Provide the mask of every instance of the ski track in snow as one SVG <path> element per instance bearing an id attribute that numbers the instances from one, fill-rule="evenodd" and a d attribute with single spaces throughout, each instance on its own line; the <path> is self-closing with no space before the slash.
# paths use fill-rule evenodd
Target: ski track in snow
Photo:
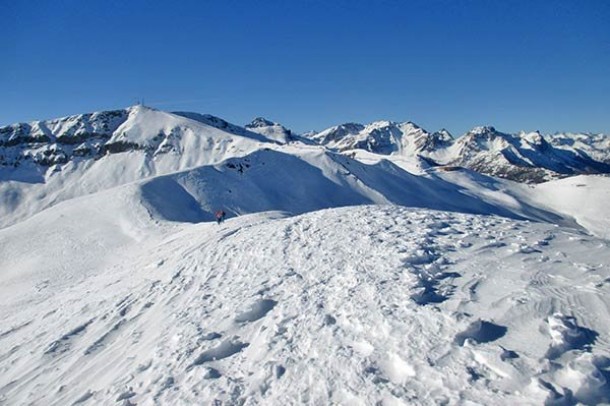
<path id="1" fill-rule="evenodd" d="M 146 244 L 109 269 L 45 294 L 43 301 L 37 292 L 0 308 L 0 404 L 88 405 L 101 404 L 369 404 L 595 404 L 609 399 L 608 308 L 610 250 L 608 242 L 569 229 L 496 217 L 407 209 L 394 206 L 363 206 L 319 211 L 295 217 L 261 214 L 229 220 L 219 226 L 209 223 L 176 225 L 160 244 Z"/>

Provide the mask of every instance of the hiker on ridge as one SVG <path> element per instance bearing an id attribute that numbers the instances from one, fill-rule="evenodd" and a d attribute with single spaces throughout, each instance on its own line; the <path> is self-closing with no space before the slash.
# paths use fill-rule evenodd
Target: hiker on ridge
<path id="1" fill-rule="evenodd" d="M 219 224 L 224 221 L 225 217 L 226 217 L 226 213 L 222 210 L 218 210 L 217 212 L 216 210 L 215 216 L 217 223 L 218 224 Z"/>

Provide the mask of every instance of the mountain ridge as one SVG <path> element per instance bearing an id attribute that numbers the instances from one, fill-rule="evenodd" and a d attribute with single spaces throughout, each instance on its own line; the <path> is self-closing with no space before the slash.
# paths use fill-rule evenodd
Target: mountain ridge
<path id="1" fill-rule="evenodd" d="M 526 183 L 538 183 L 573 175 L 610 173 L 610 138 L 601 134 L 581 134 L 563 133 L 545 136 L 538 132 L 503 133 L 490 126 L 476 127 L 456 139 L 446 129 L 430 132 L 410 121 L 400 122 L 381 120 L 367 124 L 347 123 L 334 126 L 322 131 L 298 136 L 281 124 L 259 117 L 243 127 L 211 115 L 188 112 L 169 113 L 139 105 L 120 110 L 113 110 L 76 115 L 50 120 L 14 124 L 0 128 L 0 168 L 35 167 L 38 172 L 56 171 L 73 160 L 97 160 L 107 155 L 139 150 L 152 156 L 174 153 L 182 154 L 186 153 L 180 139 L 208 132 L 208 143 L 214 144 L 219 132 L 265 144 L 288 144 L 292 143 L 317 144 L 334 151 L 348 153 L 353 150 L 363 150 L 386 156 L 421 157 L 434 166 L 464 167 L 486 174 Z"/>

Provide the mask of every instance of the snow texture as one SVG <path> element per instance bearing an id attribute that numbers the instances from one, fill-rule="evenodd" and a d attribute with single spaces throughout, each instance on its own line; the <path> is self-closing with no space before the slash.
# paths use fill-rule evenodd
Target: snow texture
<path id="1" fill-rule="evenodd" d="M 320 143 L 337 143 L 329 148 L 294 138 L 281 140 L 262 130 L 279 125 L 260 118 L 246 129 L 206 115 L 164 113 L 140 106 L 111 113 L 105 112 L 19 126 L 1 132 L 3 149 L 22 164 L 0 167 L 0 405 L 194 404 L 394 404 L 417 405 L 444 404 L 592 405 L 610 403 L 610 342 L 608 338 L 610 291 L 609 177 L 587 174 L 530 186 L 464 169 L 440 167 L 421 153 L 477 144 L 482 150 L 515 151 L 514 159 L 522 159 L 524 150 L 562 149 L 571 142 L 586 143 L 578 136 L 548 140 L 531 132 L 511 139 L 486 126 L 473 130 L 468 143 L 439 130 L 432 138 L 412 123 L 377 122 L 367 126 L 350 124 L 312 135 Z M 67 158 L 48 165 L 27 156 L 50 145 L 61 149 Z M 353 141 L 376 148 L 340 150 Z M 213 214 L 222 208 L 228 219 L 217 225 Z M 90 154 L 73 153 L 82 142 L 91 147 Z M 42 156 L 59 157 L 59 150 Z M 585 139 L 597 148 L 600 141 Z"/>

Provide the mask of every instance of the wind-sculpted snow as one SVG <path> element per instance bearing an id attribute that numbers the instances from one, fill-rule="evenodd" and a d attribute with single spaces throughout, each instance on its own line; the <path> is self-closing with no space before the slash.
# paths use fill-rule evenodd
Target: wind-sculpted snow
<path id="1" fill-rule="evenodd" d="M 587 349 L 597 340 L 598 333 L 589 329 L 578 326 L 576 318 L 559 314 L 554 314 L 548 318 L 549 329 L 552 339 L 551 345 L 546 355 L 550 359 L 555 359 L 559 357 L 567 351 L 574 349 Z"/>
<path id="2" fill-rule="evenodd" d="M 152 404 L 480 404 L 597 404 L 610 401 L 607 325 L 610 288 L 610 243 L 568 228 L 499 217 L 374 205 L 316 211 L 292 218 L 270 212 L 228 219 L 223 224 L 166 222 L 142 214 L 137 206 L 123 209 L 125 216 L 101 229 L 95 237 L 85 231 L 108 221 L 103 206 L 88 212 L 88 223 L 61 223 L 61 212 L 40 214 L 55 227 L 55 240 L 35 248 L 54 260 L 31 264 L 29 250 L 13 251 L 9 273 L 6 257 L 0 257 L 0 318 L 0 403 L 45 405 Z M 125 232 L 133 236 L 119 246 L 99 247 L 92 262 L 88 250 L 58 250 L 68 233 L 87 237 L 89 246 L 108 243 L 107 236 Z M 2 231 L 18 245 L 30 238 L 9 228 Z M 433 290 L 444 300 L 420 300 L 425 289 Z M 61 282 L 53 280 L 53 271 L 64 266 Z"/>

